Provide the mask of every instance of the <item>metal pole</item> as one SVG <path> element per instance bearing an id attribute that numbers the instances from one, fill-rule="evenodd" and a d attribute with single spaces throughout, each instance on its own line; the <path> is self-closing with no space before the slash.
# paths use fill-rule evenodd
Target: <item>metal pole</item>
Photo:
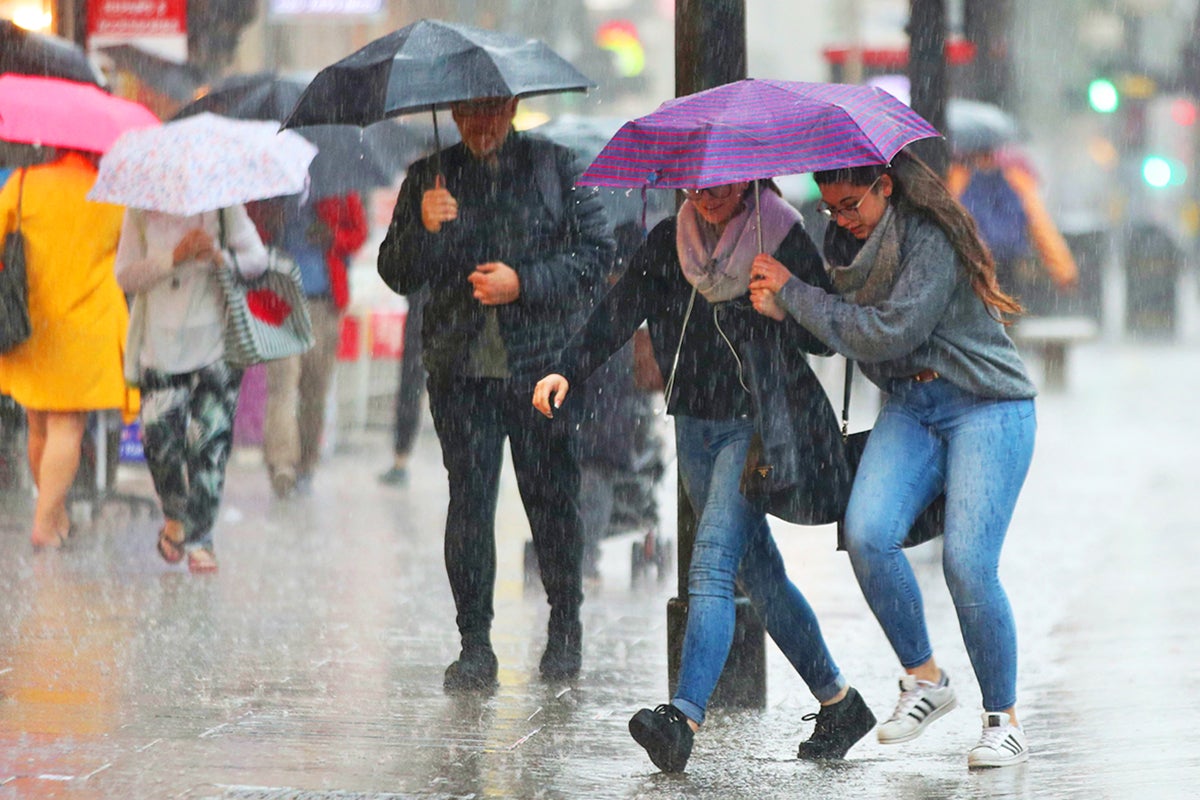
<path id="1" fill-rule="evenodd" d="M 746 78 L 745 0 L 677 0 L 675 22 L 676 44 L 676 95 L 681 96 Z M 764 707 L 766 699 L 765 632 L 747 598 L 736 597 L 736 622 L 733 642 L 720 680 L 709 701 L 709 707 Z M 697 522 L 680 480 L 678 484 L 677 549 L 677 596 L 668 601 L 668 683 L 672 694 L 677 684 L 688 606 L 688 575 Z"/>
<path id="2" fill-rule="evenodd" d="M 946 32 L 946 0 L 912 0 L 908 32 L 910 40 L 909 51 L 909 73 L 911 93 L 911 107 L 940 131 L 946 131 L 947 73 L 945 52 Z M 944 176 L 949 168 L 949 151 L 944 139 L 925 139 L 909 147 L 936 172 Z"/>

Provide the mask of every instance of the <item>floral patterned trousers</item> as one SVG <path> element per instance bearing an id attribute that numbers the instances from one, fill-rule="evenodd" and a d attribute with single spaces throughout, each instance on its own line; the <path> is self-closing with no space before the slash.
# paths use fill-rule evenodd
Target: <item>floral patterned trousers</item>
<path id="1" fill-rule="evenodd" d="M 182 522 L 186 533 L 184 543 L 185 549 L 212 548 L 213 530 L 224 484 L 226 467 L 232 446 L 233 425 L 242 373 L 221 361 L 195 371 L 178 374 L 170 374 L 144 367 L 141 376 L 141 421 L 145 456 L 165 517 Z"/>

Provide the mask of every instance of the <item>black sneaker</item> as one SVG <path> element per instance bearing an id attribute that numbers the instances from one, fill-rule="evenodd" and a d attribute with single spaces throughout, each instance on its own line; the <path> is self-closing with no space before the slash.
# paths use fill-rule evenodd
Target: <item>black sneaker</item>
<path id="1" fill-rule="evenodd" d="M 842 759 L 850 748 L 874 727 L 876 719 L 855 688 L 850 687 L 845 697 L 833 705 L 821 706 L 818 712 L 803 716 L 803 720 L 816 720 L 812 737 L 799 745 L 798 758 L 811 760 Z"/>
<path id="2" fill-rule="evenodd" d="M 580 622 L 558 625 L 551 625 L 548 635 L 546 648 L 540 660 L 539 671 L 543 680 L 554 682 L 574 680 L 579 675 L 581 668 L 581 645 L 582 631 Z"/>
<path id="3" fill-rule="evenodd" d="M 445 669 L 443 688 L 449 692 L 493 691 L 498 685 L 498 662 L 493 650 L 482 648 L 463 649 L 458 659 Z"/>
<path id="4" fill-rule="evenodd" d="M 638 711 L 629 722 L 629 729 L 632 736 L 647 752 L 652 762 L 663 772 L 678 773 L 685 769 L 693 744 L 694 734 L 685 715 L 673 705 L 663 704 L 652 710 L 644 708 Z"/>

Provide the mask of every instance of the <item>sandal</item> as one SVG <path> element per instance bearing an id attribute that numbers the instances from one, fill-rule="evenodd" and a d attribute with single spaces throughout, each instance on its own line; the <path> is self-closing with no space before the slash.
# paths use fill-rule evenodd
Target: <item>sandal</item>
<path id="1" fill-rule="evenodd" d="M 169 520 L 160 530 L 157 543 L 157 549 L 161 557 L 169 564 L 176 564 L 183 560 L 185 553 L 183 547 L 184 535 L 182 525 L 171 526 Z M 173 537 L 168 534 L 169 527 L 176 527 L 179 533 L 178 538 Z"/>
<path id="2" fill-rule="evenodd" d="M 194 574 L 211 574 L 218 572 L 218 565 L 214 554 L 211 549 L 201 547 L 188 551 L 187 555 L 189 571 Z"/>

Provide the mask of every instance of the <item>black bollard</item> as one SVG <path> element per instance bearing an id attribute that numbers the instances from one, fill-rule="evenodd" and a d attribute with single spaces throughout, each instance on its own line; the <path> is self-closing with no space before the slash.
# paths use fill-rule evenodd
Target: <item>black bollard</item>
<path id="1" fill-rule="evenodd" d="M 745 0 L 676 0 L 676 95 L 681 96 L 746 78 Z M 720 680 L 709 701 L 709 707 L 764 707 L 766 702 L 765 630 L 746 597 L 738 596 L 736 600 L 736 622 L 733 643 Z M 688 573 L 697 522 L 680 480 L 678 494 L 677 539 L 678 595 L 669 601 L 667 611 L 668 679 L 671 695 L 677 685 L 688 607 Z"/>

